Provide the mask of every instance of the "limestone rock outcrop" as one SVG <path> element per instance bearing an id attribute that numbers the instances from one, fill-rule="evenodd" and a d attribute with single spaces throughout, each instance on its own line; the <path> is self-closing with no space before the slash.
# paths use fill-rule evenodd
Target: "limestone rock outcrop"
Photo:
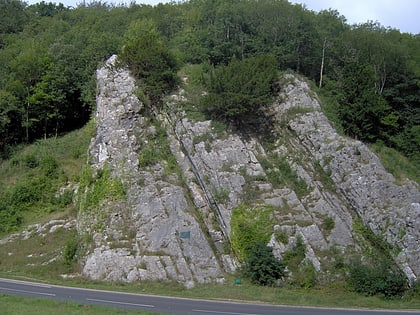
<path id="1" fill-rule="evenodd" d="M 276 256 L 281 257 L 301 239 L 306 248 L 305 259 L 311 262 L 315 269 L 322 273 L 331 261 L 331 252 L 343 254 L 360 250 L 360 238 L 353 229 L 354 221 L 358 218 L 393 248 L 392 255 L 411 280 L 420 276 L 420 196 L 417 184 L 409 181 L 401 185 L 385 170 L 380 161 L 363 143 L 340 136 L 327 120 L 316 97 L 305 82 L 292 75 L 287 75 L 277 102 L 269 108 L 276 122 L 275 139 L 268 148 L 260 139 L 245 137 L 228 130 L 221 130 L 212 121 L 194 121 L 182 110 L 182 101 L 186 98 L 182 89 L 168 100 L 166 112 L 147 114 L 142 104 L 135 96 L 135 82 L 126 70 L 115 67 L 115 55 L 97 73 L 98 89 L 96 117 L 96 134 L 90 145 L 90 168 L 95 171 L 108 169 L 112 178 L 120 180 L 125 189 L 125 198 L 117 200 L 103 200 L 98 210 L 80 211 L 78 222 L 79 231 L 93 236 L 92 246 L 85 258 L 83 273 L 90 278 L 117 281 L 142 281 L 149 280 L 176 281 L 190 287 L 197 283 L 222 282 L 226 272 L 233 272 L 239 264 L 230 248 L 232 210 L 243 203 L 253 207 L 268 205 L 273 207 L 274 222 L 270 244 Z M 293 182 L 273 180 L 273 175 L 284 173 L 281 164 L 297 176 Z"/>

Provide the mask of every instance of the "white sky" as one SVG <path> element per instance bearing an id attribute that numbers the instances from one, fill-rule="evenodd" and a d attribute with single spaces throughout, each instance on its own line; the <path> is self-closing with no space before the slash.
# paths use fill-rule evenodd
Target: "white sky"
<path id="1" fill-rule="evenodd" d="M 398 29 L 402 32 L 408 32 L 414 34 L 420 34 L 420 0 L 290 0 L 288 2 L 304 4 L 306 8 L 315 11 L 332 8 L 337 10 L 340 14 L 345 16 L 348 24 L 361 23 L 369 21 L 378 21 L 384 26 Z M 60 2 L 67 6 L 76 6 L 83 1 L 81 0 L 43 0 L 46 2 Z M 160 3 L 167 3 L 171 1 L 163 0 L 136 0 L 137 3 L 148 4 L 154 5 Z M 130 3 L 130 0 L 126 1 L 122 0 L 105 0 L 104 3 Z M 38 2 L 38 0 L 25 0 L 30 4 Z M 85 0 L 87 4 L 90 0 Z"/>

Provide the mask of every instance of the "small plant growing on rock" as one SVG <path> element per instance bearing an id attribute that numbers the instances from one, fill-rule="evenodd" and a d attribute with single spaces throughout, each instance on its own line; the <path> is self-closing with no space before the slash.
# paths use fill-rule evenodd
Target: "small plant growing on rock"
<path id="1" fill-rule="evenodd" d="M 333 218 L 328 216 L 326 217 L 325 217 L 322 224 L 322 228 L 327 231 L 329 232 L 329 231 L 333 230 L 335 226 L 335 222 Z"/>

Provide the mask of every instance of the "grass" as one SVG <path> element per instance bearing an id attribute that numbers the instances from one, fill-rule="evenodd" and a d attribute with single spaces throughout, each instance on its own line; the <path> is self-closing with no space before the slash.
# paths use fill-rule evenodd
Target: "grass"
<path id="1" fill-rule="evenodd" d="M 398 183 L 403 183 L 407 178 L 417 182 L 420 185 L 420 165 L 416 164 L 415 162 L 411 161 L 400 153 L 394 149 L 387 147 L 383 144 L 379 142 L 374 144 L 369 147 L 374 153 L 378 155 L 382 163 L 388 172 L 389 172 L 396 178 Z"/>
<path id="2" fill-rule="evenodd" d="M 76 212 L 72 202 L 73 189 L 71 185 L 79 182 L 81 170 L 86 161 L 88 147 L 93 130 L 92 122 L 83 128 L 72 132 L 62 137 L 43 140 L 39 140 L 30 145 L 16 147 L 9 160 L 0 160 L 0 236 L 18 230 L 23 226 L 67 213 Z"/>
<path id="3" fill-rule="evenodd" d="M 270 154 L 266 157 L 259 158 L 261 164 L 267 175 L 269 181 L 275 188 L 288 187 L 294 190 L 299 197 L 303 197 L 309 193 L 309 189 L 305 181 L 301 179 L 296 172 L 290 165 L 286 157 L 281 156 L 277 154 Z"/>
<path id="4" fill-rule="evenodd" d="M 44 279 L 47 281 L 59 279 L 60 275 L 73 272 L 77 266 L 70 266 L 66 264 L 63 253 L 69 241 L 75 237 L 75 231 L 67 230 L 61 228 L 53 233 L 47 233 L 46 236 L 34 235 L 27 239 L 19 238 L 12 242 L 0 245 L 0 272 L 6 276 L 9 274 L 25 276 L 31 277 L 37 279 Z"/>
<path id="5" fill-rule="evenodd" d="M 0 314 L 17 315 L 27 314 L 36 315 L 56 315 L 58 312 L 62 315 L 93 315 L 100 314 L 105 315 L 128 314 L 141 314 L 145 315 L 153 313 L 140 311 L 124 310 L 113 308 L 93 305 L 74 303 L 75 302 L 58 301 L 38 298 L 34 298 L 6 295 L 0 295 L 0 303 L 1 305 Z"/>

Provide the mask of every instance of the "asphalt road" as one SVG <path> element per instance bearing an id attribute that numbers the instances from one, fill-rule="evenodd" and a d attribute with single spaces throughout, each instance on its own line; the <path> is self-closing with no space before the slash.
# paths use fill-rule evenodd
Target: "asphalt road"
<path id="1" fill-rule="evenodd" d="M 121 308 L 148 311 L 155 313 L 182 315 L 281 315 L 315 315 L 319 314 L 338 315 L 387 315 L 420 314 L 420 311 L 379 311 L 347 309 L 333 309 L 301 307 L 280 306 L 261 304 L 239 303 L 189 299 L 165 297 L 148 295 L 120 293 L 118 292 L 67 287 L 37 283 L 5 279 L 0 279 L 0 294 L 8 294 L 29 296 L 71 301 L 81 303 L 95 304 Z"/>

